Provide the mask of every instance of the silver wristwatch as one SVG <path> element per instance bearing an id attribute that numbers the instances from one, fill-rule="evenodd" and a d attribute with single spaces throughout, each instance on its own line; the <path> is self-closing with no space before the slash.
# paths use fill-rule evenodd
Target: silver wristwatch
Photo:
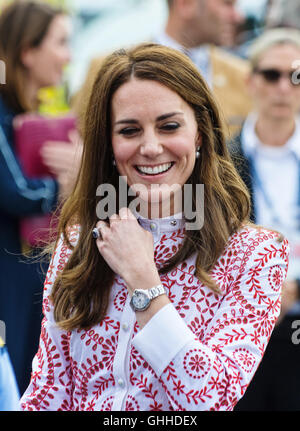
<path id="1" fill-rule="evenodd" d="M 164 294 L 168 294 L 164 286 L 162 285 L 158 285 L 147 290 L 145 289 L 135 289 L 132 297 L 130 303 L 131 306 L 134 311 L 142 311 L 146 310 L 149 306 L 152 300 L 157 297 Z"/>

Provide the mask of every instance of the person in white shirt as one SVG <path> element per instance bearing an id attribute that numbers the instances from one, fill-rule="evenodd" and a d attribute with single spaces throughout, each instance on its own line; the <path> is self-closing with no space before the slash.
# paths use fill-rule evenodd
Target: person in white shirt
<path id="1" fill-rule="evenodd" d="M 300 49 L 300 34 L 298 30 L 281 28 L 268 30 L 253 43 L 250 53 L 250 60 L 252 64 L 252 72 L 249 78 L 249 90 L 254 101 L 254 110 L 245 121 L 240 135 L 230 144 L 232 153 L 242 177 L 248 186 L 252 196 L 252 221 L 283 232 L 289 240 L 291 248 L 290 263 L 287 280 L 284 284 L 282 298 L 281 314 L 262 363 L 245 396 L 236 409 L 271 410 L 300 410 L 299 370 L 300 352 L 298 345 L 293 344 L 292 334 L 295 329 L 294 325 L 300 318 L 300 121 L 299 117 L 300 101 L 299 69 Z"/>
<path id="2" fill-rule="evenodd" d="M 127 51 L 122 49 L 107 57 L 96 79 L 86 117 L 83 159 L 78 181 L 73 194 L 62 209 L 57 242 L 45 282 L 44 313 L 39 350 L 33 362 L 32 380 L 21 400 L 22 410 L 141 410 L 145 411 L 204 410 L 231 410 L 244 393 L 260 361 L 279 313 L 281 286 L 286 277 L 289 245 L 281 234 L 248 223 L 250 204 L 248 192 L 232 164 L 222 130 L 218 109 L 207 85 L 190 59 L 176 50 L 156 44 L 143 44 Z"/>
<path id="3" fill-rule="evenodd" d="M 233 137 L 241 128 L 242 123 L 252 107 L 246 84 L 246 78 L 248 71 L 248 62 L 225 49 L 235 47 L 238 28 L 245 18 L 238 8 L 236 0 L 168 0 L 168 15 L 164 30 L 154 37 L 154 41 L 181 51 L 188 55 L 201 73 L 212 90 L 220 108 L 224 121 L 224 130 L 227 136 Z"/>
<path id="4" fill-rule="evenodd" d="M 169 11 L 164 31 L 154 39 L 156 41 L 172 48 L 181 50 L 189 55 L 201 72 L 207 81 L 212 84 L 211 65 L 209 54 L 210 45 L 231 47 L 235 45 L 235 41 L 238 25 L 242 22 L 244 18 L 238 10 L 236 4 L 236 0 L 167 0 L 168 8 Z"/>
<path id="5" fill-rule="evenodd" d="M 163 31 L 152 36 L 151 41 L 176 49 L 188 55 L 206 80 L 213 92 L 221 109 L 226 135 L 234 136 L 240 128 L 243 121 L 251 109 L 251 100 L 247 91 L 246 78 L 249 68 L 248 62 L 226 51 L 224 47 L 233 46 L 237 28 L 243 19 L 236 6 L 236 0 L 168 0 L 168 15 Z M 106 56 L 102 55 L 93 59 L 89 66 L 85 80 L 80 90 L 72 99 L 72 107 L 81 120 L 85 113 L 94 80 Z"/>

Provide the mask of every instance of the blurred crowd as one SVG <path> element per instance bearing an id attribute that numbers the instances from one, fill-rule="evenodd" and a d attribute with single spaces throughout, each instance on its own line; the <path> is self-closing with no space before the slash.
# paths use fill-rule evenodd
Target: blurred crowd
<path id="1" fill-rule="evenodd" d="M 281 313 L 260 366 L 245 394 L 235 408 L 239 411 L 277 411 L 300 410 L 300 347 L 293 336 L 296 321 L 300 324 L 300 35 L 300 3 L 296 0 L 272 0 L 267 2 L 263 22 L 255 32 L 248 32 L 246 19 L 238 9 L 236 0 L 165 0 L 168 12 L 165 26 L 148 41 L 169 46 L 184 52 L 197 66 L 212 90 L 221 112 L 229 150 L 237 169 L 249 190 L 252 203 L 251 217 L 253 222 L 282 232 L 289 240 L 291 249 L 288 278 L 283 287 Z M 49 261 L 43 245 L 49 238 L 60 207 L 67 198 L 75 183 L 79 171 L 84 138 L 84 123 L 85 113 L 94 82 L 104 57 L 102 52 L 88 64 L 86 75 L 79 90 L 64 101 L 64 110 L 54 117 L 42 104 L 41 92 L 48 88 L 58 88 L 64 78 L 64 71 L 71 59 L 72 18 L 66 9 L 55 7 L 44 1 L 12 1 L 0 10 L 0 61 L 5 67 L 0 68 L 0 209 L 0 320 L 4 322 L 5 334 L 0 334 L 0 410 L 18 410 L 18 400 L 29 384 L 32 360 L 38 348 L 43 304 L 43 284 Z M 46 235 L 37 239 L 31 235 L 33 231 Z M 31 148 L 33 142 L 37 142 L 40 147 Z M 124 47 L 120 33 L 120 48 Z"/>

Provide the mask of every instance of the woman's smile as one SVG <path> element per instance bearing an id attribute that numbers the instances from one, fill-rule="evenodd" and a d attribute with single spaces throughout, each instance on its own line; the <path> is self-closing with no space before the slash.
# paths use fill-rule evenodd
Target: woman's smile
<path id="1" fill-rule="evenodd" d="M 143 176 L 160 177 L 164 175 L 165 173 L 169 172 L 172 167 L 174 166 L 175 162 L 166 162 L 168 163 L 164 163 L 153 165 L 136 165 L 135 168 L 139 174 Z"/>

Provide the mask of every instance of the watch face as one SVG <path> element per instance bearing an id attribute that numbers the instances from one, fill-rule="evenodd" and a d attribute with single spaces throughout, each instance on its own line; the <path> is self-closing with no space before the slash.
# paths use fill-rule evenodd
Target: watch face
<path id="1" fill-rule="evenodd" d="M 150 300 L 146 293 L 138 291 L 139 292 L 135 292 L 131 300 L 133 307 L 138 310 L 142 310 L 146 308 L 150 302 Z"/>

